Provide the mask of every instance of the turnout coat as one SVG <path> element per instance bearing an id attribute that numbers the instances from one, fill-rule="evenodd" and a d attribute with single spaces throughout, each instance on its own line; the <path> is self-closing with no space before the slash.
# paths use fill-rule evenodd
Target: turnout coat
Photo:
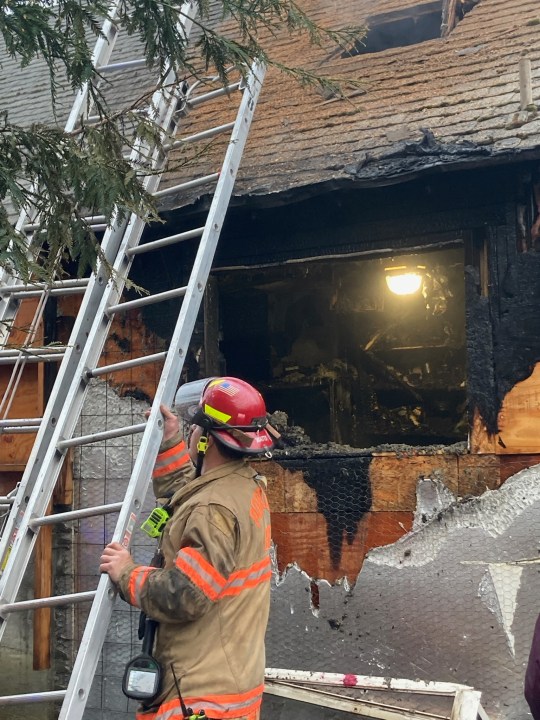
<path id="1" fill-rule="evenodd" d="M 164 564 L 162 569 L 132 564 L 125 569 L 119 581 L 120 591 L 125 600 L 141 609 L 159 624 L 153 654 L 164 672 L 160 694 L 150 709 L 142 707 L 137 717 L 146 720 L 165 720 L 182 717 L 180 700 L 175 681 L 176 676 L 185 706 L 196 712 L 203 710 L 209 718 L 257 718 L 263 692 L 265 661 L 264 640 L 269 610 L 271 569 L 270 554 L 270 514 L 265 492 L 266 481 L 243 460 L 234 460 L 196 478 L 185 444 L 178 435 L 162 444 L 153 475 L 155 497 L 172 507 L 172 515 L 164 529 L 161 541 Z"/>

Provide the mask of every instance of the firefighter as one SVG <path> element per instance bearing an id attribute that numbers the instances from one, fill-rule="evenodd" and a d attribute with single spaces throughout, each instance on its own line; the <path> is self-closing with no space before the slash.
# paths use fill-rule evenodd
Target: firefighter
<path id="1" fill-rule="evenodd" d="M 161 535 L 159 551 L 163 558 L 162 568 L 135 564 L 129 552 L 118 543 L 110 543 L 102 553 L 100 568 L 116 584 L 123 599 L 139 608 L 158 625 L 152 654 L 161 676 L 156 695 L 144 700 L 136 715 L 137 720 L 170 720 L 194 716 L 219 719 L 258 720 L 262 698 L 265 666 L 264 639 L 269 609 L 271 569 L 270 554 L 270 514 L 265 491 L 266 480 L 246 463 L 249 457 L 271 452 L 277 433 L 268 422 L 264 399 L 254 387 L 237 378 L 223 377 L 182 385 L 176 396 L 177 411 L 192 422 L 187 444 L 182 439 L 178 418 L 166 406 L 161 408 L 164 421 L 163 439 L 153 473 L 153 489 L 161 508 L 170 516 Z M 192 402 L 193 393 L 201 400 Z"/>

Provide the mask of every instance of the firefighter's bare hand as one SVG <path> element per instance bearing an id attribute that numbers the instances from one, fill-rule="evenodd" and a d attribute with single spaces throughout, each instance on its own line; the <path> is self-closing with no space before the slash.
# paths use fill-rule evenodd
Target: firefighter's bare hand
<path id="1" fill-rule="evenodd" d="M 178 417 L 165 405 L 161 405 L 160 410 L 162 414 L 164 422 L 164 426 L 163 439 L 164 441 L 168 440 L 178 433 L 180 428 Z"/>
<path id="2" fill-rule="evenodd" d="M 164 424 L 163 441 L 167 441 L 179 432 L 180 428 L 178 417 L 165 405 L 160 405 L 160 410 L 163 418 Z M 147 419 L 150 414 L 150 410 L 144 412 Z"/>
<path id="3" fill-rule="evenodd" d="M 113 582 L 118 582 L 125 568 L 133 562 L 131 555 L 127 549 L 123 547 L 120 543 L 112 542 L 104 548 L 103 552 L 100 559 L 100 564 L 99 568 L 101 573 L 107 573 Z"/>

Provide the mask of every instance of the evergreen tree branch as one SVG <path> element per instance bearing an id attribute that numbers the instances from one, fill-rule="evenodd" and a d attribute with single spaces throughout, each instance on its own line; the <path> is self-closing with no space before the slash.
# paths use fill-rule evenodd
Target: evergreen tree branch
<path id="1" fill-rule="evenodd" d="M 100 248 L 87 216 L 104 215 L 108 224 L 115 213 L 121 219 L 131 212 L 151 222 L 160 219 L 153 199 L 146 191 L 141 168 L 133 167 L 125 155 L 139 144 L 160 150 L 170 139 L 142 113 L 156 88 L 142 93 L 124 108 L 112 109 L 107 99 L 108 80 L 93 63 L 94 42 L 102 36 L 102 23 L 110 11 L 105 0 L 0 0 L 0 31 L 7 53 L 25 67 L 38 59 L 45 62 L 49 75 L 53 111 L 66 82 L 73 90 L 87 89 L 86 109 L 98 117 L 94 124 L 84 121 L 71 132 L 37 123 L 24 128 L 10 121 L 7 109 L 0 110 L 0 268 L 9 265 L 24 279 L 51 279 L 61 271 L 62 261 L 77 262 L 80 274 L 94 265 Z M 194 47 L 188 46 L 183 28 L 184 6 L 158 0 L 132 0 L 117 7 L 115 23 L 141 44 L 148 67 L 157 69 L 162 85 L 171 67 L 182 67 L 183 78 L 200 79 L 210 70 L 226 85 L 234 72 L 245 76 L 254 60 L 273 65 L 298 81 L 334 93 L 342 93 L 343 83 L 339 78 L 329 78 L 303 68 L 289 67 L 271 56 L 260 39 L 286 33 L 292 36 L 305 36 L 311 45 L 349 47 L 362 35 L 361 27 L 325 28 L 316 24 L 294 0 L 220 0 L 221 17 L 227 20 L 227 35 L 216 29 L 211 0 L 197 0 L 199 15 L 194 21 L 199 37 Z M 37 241 L 28 248 L 25 233 L 12 227 L 5 205 L 9 198 L 17 211 L 26 211 L 30 217 L 37 217 Z"/>

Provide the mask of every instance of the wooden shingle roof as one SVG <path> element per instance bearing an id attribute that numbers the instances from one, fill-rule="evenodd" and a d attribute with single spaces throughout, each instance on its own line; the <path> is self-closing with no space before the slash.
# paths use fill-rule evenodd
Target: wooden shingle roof
<path id="1" fill-rule="evenodd" d="M 374 53 L 345 57 L 329 48 L 310 48 L 304 39 L 285 36 L 274 38 L 269 49 L 273 57 L 292 66 L 301 65 L 333 77 L 338 76 L 360 84 L 348 100 L 329 97 L 312 88 L 304 88 L 272 67 L 267 74 L 233 195 L 238 196 L 275 194 L 326 182 L 390 182 L 437 166 L 471 162 L 484 163 L 520 155 L 540 156 L 540 116 L 533 106 L 521 111 L 519 71 L 520 59 L 525 56 L 531 62 L 533 103 L 540 103 L 540 6 L 537 0 L 479 0 L 447 37 Z M 7 108 L 14 119 L 51 119 L 48 93 L 43 91 L 45 75 L 42 68 L 37 68 L 28 82 L 28 71 L 15 70 L 12 60 L 2 59 L 3 72 L 0 81 L 0 108 Z M 413 12 L 427 0 L 361 0 L 345 3 L 340 0 L 304 0 L 310 15 L 319 22 L 335 26 L 368 22 L 372 18 L 401 11 Z M 217 170 L 222 152 L 212 146 L 194 163 L 185 164 L 177 153 L 161 186 L 174 185 L 186 179 Z M 226 102 L 207 109 L 194 111 L 187 119 L 186 133 L 195 131 L 202 111 L 206 126 L 224 123 Z M 205 192 L 200 189 L 196 194 L 174 195 L 165 202 L 166 209 L 189 204 Z M 141 88 L 146 79 L 130 83 Z M 61 116 L 68 104 L 60 104 Z"/>

